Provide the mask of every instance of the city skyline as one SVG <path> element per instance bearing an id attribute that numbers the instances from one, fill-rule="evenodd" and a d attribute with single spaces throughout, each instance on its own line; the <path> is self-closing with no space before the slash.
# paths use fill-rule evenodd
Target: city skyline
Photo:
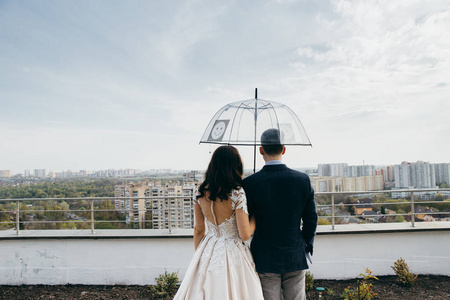
<path id="1" fill-rule="evenodd" d="M 291 167 L 307 167 L 330 162 L 346 162 L 353 165 L 393 165 L 405 161 L 449 162 L 450 125 L 446 120 L 449 109 L 450 45 L 450 6 L 448 1 L 355 2 L 347 1 L 276 1 L 252 2 L 186 1 L 175 3 L 137 1 L 133 3 L 102 1 L 80 3 L 73 1 L 56 2 L 12 1 L 0 2 L 0 135 L 1 145 L 0 168 L 18 173 L 28 169 L 66 170 L 143 169 L 163 168 L 193 170 L 205 169 L 216 146 L 198 144 L 210 119 L 226 103 L 253 98 L 254 88 L 258 88 L 260 98 L 284 103 L 297 113 L 314 147 L 289 147 L 284 160 Z M 247 170 L 253 166 L 253 148 L 238 147 Z M 264 164 L 258 153 L 257 169 Z"/>
<path id="2" fill-rule="evenodd" d="M 149 173 L 177 173 L 202 172 L 206 171 L 206 166 L 205 168 L 191 169 L 154 168 L 148 169 L 122 168 L 114 169 L 115 168 L 97 169 L 90 168 L 84 169 L 66 169 L 54 170 L 46 168 L 34 169 L 29 168 L 21 171 L 8 170 L 0 169 L 0 172 L 10 172 L 10 176 L 25 175 L 25 177 L 41 177 L 48 176 L 49 173 L 53 173 L 53 175 L 63 174 L 69 172 L 74 174 L 77 173 L 93 174 L 95 173 L 112 171 L 124 173 L 126 175 L 135 175 Z M 318 176 L 321 176 L 321 167 L 328 165 L 338 169 L 344 167 L 349 169 L 350 178 L 359 172 L 365 172 L 354 168 L 369 167 L 370 172 L 386 167 L 390 167 L 420 163 L 431 164 L 430 162 L 418 160 L 419 161 L 403 161 L 392 164 L 357 164 L 353 165 L 346 162 L 335 162 L 319 163 L 315 166 L 293 166 L 292 168 L 296 169 L 314 171 L 314 170 L 318 171 Z M 431 163 L 435 165 L 442 164 L 448 165 L 450 162 L 439 162 L 435 163 Z M 250 168 L 244 168 L 245 172 L 254 171 Z M 46 175 L 43 176 L 35 176 L 36 172 Z M 339 175 L 330 175 L 334 177 Z"/>

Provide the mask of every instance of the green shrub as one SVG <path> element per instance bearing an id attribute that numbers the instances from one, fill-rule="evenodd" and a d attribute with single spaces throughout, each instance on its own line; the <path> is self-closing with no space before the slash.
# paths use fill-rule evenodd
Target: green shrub
<path id="1" fill-rule="evenodd" d="M 331 225 L 331 221 L 325 218 L 319 218 L 318 221 L 318 225 Z"/>
<path id="2" fill-rule="evenodd" d="M 308 291 L 313 289 L 314 279 L 314 277 L 312 273 L 308 271 L 307 270 L 305 277 L 305 290 Z"/>
<path id="3" fill-rule="evenodd" d="M 410 271 L 408 266 L 406 262 L 403 258 L 399 258 L 394 264 L 394 266 L 391 266 L 395 273 L 398 277 L 398 280 L 405 286 L 412 286 L 415 280 L 417 279 L 417 275 L 416 275 L 411 272 Z"/>
<path id="4" fill-rule="evenodd" d="M 357 286 L 356 290 L 349 287 L 347 287 L 341 295 L 341 299 L 350 300 L 368 300 L 373 298 L 378 294 L 373 291 L 371 282 L 370 284 L 367 280 L 374 279 L 378 280 L 378 278 L 372 275 L 372 271 L 368 268 L 366 268 L 365 271 L 366 274 L 361 273 L 360 276 L 363 276 L 363 279 L 357 281 Z"/>
<path id="5" fill-rule="evenodd" d="M 166 299 L 170 298 L 174 295 L 177 290 L 177 286 L 180 282 L 178 276 L 178 272 L 169 273 L 168 274 L 167 269 L 164 274 L 160 274 L 159 277 L 155 278 L 156 284 L 155 286 L 150 286 L 150 289 L 153 295 L 154 296 L 155 296 L 159 299 Z"/>

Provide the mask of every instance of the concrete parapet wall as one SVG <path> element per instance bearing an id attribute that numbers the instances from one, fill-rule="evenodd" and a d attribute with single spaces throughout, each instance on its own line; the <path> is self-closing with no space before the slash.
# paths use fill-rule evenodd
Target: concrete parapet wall
<path id="1" fill-rule="evenodd" d="M 406 232 L 389 232 L 373 234 L 352 234 L 320 235 L 316 237 L 315 250 L 313 258 L 313 264 L 309 267 L 315 278 L 322 279 L 338 279 L 355 278 L 367 268 L 373 271 L 373 275 L 377 276 L 386 275 L 396 275 L 391 268 L 396 260 L 401 257 L 406 260 L 412 272 L 418 274 L 450 275 L 450 231 L 410 231 Z"/>
<path id="2" fill-rule="evenodd" d="M 153 239 L 139 239 L 49 239 L 27 240 L 7 240 L 0 243 L 1 262 L 0 269 L 0 284 L 14 285 L 27 284 L 81 284 L 104 285 L 127 284 L 144 285 L 153 283 L 155 278 L 166 270 L 171 271 L 180 271 L 180 275 L 184 274 L 188 263 L 194 252 L 192 239 L 187 238 Z"/>
<path id="3" fill-rule="evenodd" d="M 100 284 L 104 285 L 125 284 L 145 285 L 154 283 L 154 278 L 166 270 L 170 272 L 179 271 L 179 277 L 183 277 L 194 251 L 191 230 L 187 234 L 171 235 L 114 237 L 109 233 L 104 236 L 86 238 L 74 236 L 70 238 L 50 238 L 48 234 L 39 238 L 30 234 L 28 238 L 3 238 L 0 243 L 0 285 L 40 284 Z M 450 275 L 450 230 L 425 230 L 365 232 L 340 232 L 331 234 L 321 229 L 316 237 L 313 263 L 310 269 L 316 279 L 334 279 L 355 278 L 367 268 L 371 269 L 375 275 L 394 275 L 391 265 L 402 256 L 415 274 L 423 274 Z"/>

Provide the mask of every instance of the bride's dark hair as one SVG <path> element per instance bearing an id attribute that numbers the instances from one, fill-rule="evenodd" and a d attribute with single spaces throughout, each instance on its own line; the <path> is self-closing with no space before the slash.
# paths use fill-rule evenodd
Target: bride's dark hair
<path id="1" fill-rule="evenodd" d="M 243 164 L 239 152 L 234 146 L 222 146 L 217 148 L 213 154 L 205 174 L 204 182 L 200 185 L 198 199 L 204 196 L 206 191 L 210 192 L 209 199 L 214 201 L 218 198 L 222 200 L 227 200 L 233 189 L 237 189 L 242 186 Z"/>

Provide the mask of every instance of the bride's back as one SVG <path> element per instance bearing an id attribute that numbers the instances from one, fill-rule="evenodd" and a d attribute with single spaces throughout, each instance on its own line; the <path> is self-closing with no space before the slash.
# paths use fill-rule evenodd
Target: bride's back
<path id="1" fill-rule="evenodd" d="M 232 201 L 228 196 L 227 200 L 216 199 L 215 201 L 210 200 L 209 197 L 210 196 L 209 192 L 205 192 L 205 194 L 202 198 L 198 198 L 198 202 L 205 218 L 210 222 L 215 225 L 219 225 L 231 217 L 234 213 L 232 205 Z"/>

